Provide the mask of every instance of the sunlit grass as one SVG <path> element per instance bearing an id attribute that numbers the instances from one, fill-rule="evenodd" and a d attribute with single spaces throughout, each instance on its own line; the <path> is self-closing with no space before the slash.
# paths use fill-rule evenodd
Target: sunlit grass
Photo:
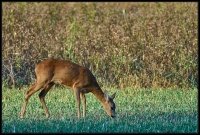
<path id="1" fill-rule="evenodd" d="M 197 89 L 184 90 L 182 89 L 133 89 L 129 88 L 124 90 L 112 89 L 108 89 L 109 93 L 110 94 L 117 91 L 116 100 L 115 98 L 117 117 L 114 119 L 110 118 L 107 116 L 98 100 L 91 94 L 86 94 L 87 102 L 87 109 L 86 118 L 82 118 L 78 120 L 73 92 L 67 89 L 59 88 L 54 88 L 46 95 L 46 101 L 51 115 L 49 119 L 46 118 L 38 97 L 38 93 L 32 96 L 28 105 L 24 120 L 19 118 L 19 114 L 23 100 L 23 94 L 26 89 L 22 89 L 21 91 L 15 90 L 9 90 L 3 87 L 2 96 L 2 131 L 5 133 L 10 133 L 15 132 L 19 133 L 26 132 L 39 132 L 52 133 L 63 132 L 67 133 L 97 132 L 133 132 L 137 133 L 148 132 L 171 132 L 175 133 L 180 132 L 185 133 L 197 132 Z"/>

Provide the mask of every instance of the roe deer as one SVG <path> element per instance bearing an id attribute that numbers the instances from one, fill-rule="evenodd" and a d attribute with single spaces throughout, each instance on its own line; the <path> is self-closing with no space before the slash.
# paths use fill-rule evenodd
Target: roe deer
<path id="1" fill-rule="evenodd" d="M 22 106 L 20 114 L 20 116 L 22 119 L 25 113 L 27 104 L 29 99 L 33 94 L 41 89 L 41 91 L 39 94 L 39 98 L 44 109 L 47 119 L 49 116 L 49 112 L 45 102 L 45 96 L 52 86 L 56 83 L 71 87 L 74 91 L 75 97 L 77 102 L 78 114 L 78 118 L 80 118 L 80 98 L 82 99 L 83 105 L 83 117 L 85 117 L 86 107 L 86 100 L 85 93 L 89 92 L 93 93 L 103 106 L 103 107 L 107 114 L 113 118 L 114 116 L 115 118 L 115 102 L 114 104 L 113 100 L 115 97 L 116 92 L 112 96 L 108 96 L 106 92 L 104 93 L 101 89 L 96 80 L 96 79 L 89 69 L 76 64 L 68 60 L 46 59 L 38 64 L 35 69 L 36 77 L 36 81 L 29 89 L 25 94 L 25 101 Z"/>

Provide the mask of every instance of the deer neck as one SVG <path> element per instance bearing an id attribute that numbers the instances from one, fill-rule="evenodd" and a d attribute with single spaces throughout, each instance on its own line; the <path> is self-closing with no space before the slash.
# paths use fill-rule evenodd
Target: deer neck
<path id="1" fill-rule="evenodd" d="M 106 100 L 104 96 L 104 94 L 100 87 L 93 89 L 92 93 L 93 93 L 98 100 L 103 104 L 104 104 Z"/>

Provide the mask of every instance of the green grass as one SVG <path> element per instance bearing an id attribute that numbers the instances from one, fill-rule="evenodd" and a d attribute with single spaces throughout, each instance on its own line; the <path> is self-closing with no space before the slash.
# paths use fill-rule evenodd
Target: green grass
<path id="1" fill-rule="evenodd" d="M 45 118 L 44 111 L 41 105 L 38 97 L 38 93 L 34 94 L 30 99 L 24 119 L 20 119 L 18 116 L 20 111 L 24 96 L 25 88 L 20 91 L 18 90 L 10 90 L 3 87 L 2 94 L 2 129 L 3 133 L 22 133 L 26 132 L 35 133 L 65 133 L 90 132 L 88 133 L 97 132 L 121 132 L 128 133 L 126 132 L 143 133 L 164 133 L 168 132 L 175 133 L 190 133 L 197 132 L 197 89 L 191 89 L 187 90 L 179 89 L 136 89 L 128 88 L 123 90 L 113 89 L 108 89 L 110 95 L 117 90 L 117 94 L 115 99 L 117 116 L 115 119 L 109 118 L 104 111 L 99 102 L 92 94 L 86 94 L 87 102 L 87 109 L 86 118 L 77 119 L 75 103 L 73 92 L 67 89 L 59 88 L 54 88 L 46 95 L 46 101 L 51 115 L 49 119 Z"/>

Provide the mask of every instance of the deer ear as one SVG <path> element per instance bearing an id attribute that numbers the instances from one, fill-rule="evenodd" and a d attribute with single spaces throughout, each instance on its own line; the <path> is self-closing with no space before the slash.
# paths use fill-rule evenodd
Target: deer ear
<path id="1" fill-rule="evenodd" d="M 110 97 L 113 99 L 115 98 L 116 92 Z"/>
<path id="2" fill-rule="evenodd" d="M 105 91 L 104 96 L 107 102 L 108 100 L 109 102 L 109 97 Z"/>

